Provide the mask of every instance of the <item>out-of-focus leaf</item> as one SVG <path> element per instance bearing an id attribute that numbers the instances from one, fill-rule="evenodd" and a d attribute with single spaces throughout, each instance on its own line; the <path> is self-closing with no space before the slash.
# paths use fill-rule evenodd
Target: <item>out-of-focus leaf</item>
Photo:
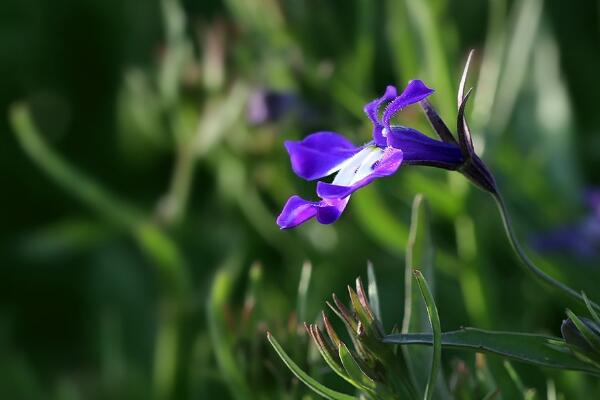
<path id="1" fill-rule="evenodd" d="M 59 257 L 69 256 L 89 249 L 103 242 L 114 234 L 114 229 L 100 222 L 80 219 L 72 219 L 38 229 L 17 240 L 17 248 L 27 259 L 43 260 L 47 260 Z"/>
<path id="2" fill-rule="evenodd" d="M 432 332 L 429 314 L 430 310 L 427 302 L 423 303 L 421 297 L 423 293 L 419 286 L 413 284 L 414 274 L 417 268 L 433 288 L 434 286 L 434 275 L 433 266 L 435 254 L 429 223 L 429 213 L 427 203 L 422 195 L 416 195 L 413 202 L 410 231 L 407 244 L 404 279 L 405 289 L 404 314 L 402 329 L 402 333 L 417 332 Z M 430 349 L 406 346 L 402 348 L 409 368 L 414 380 L 418 387 L 427 382 L 431 375 L 428 366 L 435 352 Z M 447 398 L 448 394 L 442 377 L 436 377 L 439 383 L 435 389 L 437 398 Z M 430 390 L 429 395 L 434 395 Z M 437 374 L 440 368 L 436 368 Z"/>
<path id="3" fill-rule="evenodd" d="M 231 333 L 228 329 L 226 311 L 226 307 L 234 289 L 234 285 L 241 268 L 240 262 L 236 257 L 228 260 L 217 272 L 213 281 L 212 286 L 207 305 L 208 324 L 214 353 L 219 366 L 219 370 L 231 393 L 236 399 L 243 400 L 252 398 L 252 393 L 243 372 L 240 368 L 240 364 L 233 353 L 233 342 Z"/>
<path id="4" fill-rule="evenodd" d="M 45 143 L 33 120 L 30 110 L 26 104 L 15 104 L 10 111 L 10 119 L 13 129 L 20 144 L 29 157 L 48 175 L 68 192 L 76 197 L 86 205 L 97 211 L 117 225 L 128 227 L 134 226 L 141 220 L 141 212 L 110 193 L 88 177 L 78 171 L 64 160 Z"/>
<path id="5" fill-rule="evenodd" d="M 425 332 L 430 331 L 426 307 L 421 301 L 418 287 L 413 287 L 413 272 L 418 268 L 430 284 L 434 288 L 433 273 L 434 249 L 429 224 L 429 213 L 427 203 L 423 196 L 419 194 L 413 199 L 411 222 L 409 236 L 406 250 L 404 279 L 405 289 L 404 314 L 402 329 L 402 333 L 407 333 L 411 331 Z"/>
<path id="6" fill-rule="evenodd" d="M 268 332 L 267 338 L 274 349 L 287 367 L 293 372 L 295 376 L 308 386 L 311 390 L 327 399 L 334 400 L 356 400 L 358 398 L 335 391 L 326 387 L 315 380 L 304 371 L 290 358 L 272 335 Z"/>
<path id="7" fill-rule="evenodd" d="M 176 244 L 162 231 L 152 224 L 142 224 L 136 230 L 136 238 L 139 245 L 149 257 L 163 278 L 168 282 L 170 290 L 179 295 L 183 295 L 189 288 L 189 278 L 187 274 L 187 267 L 184 259 Z"/>
<path id="8" fill-rule="evenodd" d="M 390 51 L 396 75 L 397 82 L 406 82 L 416 76 L 418 72 L 417 53 L 415 49 L 415 39 L 413 34 L 408 16 L 408 11 L 405 3 L 397 0 L 388 0 L 385 5 L 386 9 L 385 16 L 386 16 L 385 25 Z"/>
<path id="9" fill-rule="evenodd" d="M 383 323 L 381 316 L 378 288 L 375 274 L 373 264 L 369 261 L 367 266 L 368 282 L 368 292 L 369 302 L 372 310 L 375 315 L 376 319 Z"/>
<path id="10" fill-rule="evenodd" d="M 493 104 L 489 128 L 495 133 L 502 133 L 506 127 L 523 84 L 527 70 L 530 66 L 531 52 L 538 29 L 542 13 L 542 0 L 522 0 L 515 4 L 511 18 L 512 22 L 507 29 L 512 33 L 507 48 L 497 94 L 496 99 Z"/>
<path id="11" fill-rule="evenodd" d="M 524 400 L 528 400 L 528 397 L 526 395 L 526 390 L 524 385 L 520 377 L 509 362 L 506 360 L 504 360 L 503 365 L 512 381 L 514 385 L 517 389 L 520 395 L 519 398 Z"/>
<path id="12" fill-rule="evenodd" d="M 539 127 L 537 135 L 527 135 L 532 137 L 530 143 L 540 155 L 539 163 L 547 175 L 548 183 L 552 190 L 559 190 L 569 200 L 575 204 L 579 199 L 581 177 L 577 173 L 577 162 L 574 158 L 574 138 L 572 134 L 575 128 L 573 122 L 573 113 L 567 87 L 562 75 L 560 53 L 558 44 L 552 34 L 547 28 L 542 28 L 534 44 L 532 69 L 529 81 L 536 91 L 535 106 L 535 121 Z"/>
<path id="13" fill-rule="evenodd" d="M 414 0 L 404 0 L 406 4 L 410 18 L 414 23 L 425 53 L 426 69 L 428 76 L 428 81 L 440 94 L 436 99 L 439 104 L 440 113 L 444 120 L 450 120 L 455 115 L 454 98 L 454 86 L 451 79 L 452 75 L 449 65 L 446 53 L 447 45 L 443 40 L 444 34 L 442 31 L 444 27 L 435 20 L 434 12 L 430 1 Z"/>
<path id="14" fill-rule="evenodd" d="M 301 274 L 298 287 L 297 304 L 297 315 L 299 321 L 306 321 L 307 319 L 306 312 L 307 296 L 311 278 L 312 272 L 312 265 L 309 261 L 305 261 L 302 266 Z"/>
<path id="15" fill-rule="evenodd" d="M 447 347 L 499 355 L 511 359 L 544 367 L 581 371 L 600 376 L 600 369 L 578 359 L 571 351 L 568 345 L 561 339 L 540 335 L 509 332 L 497 332 L 481 330 L 473 328 L 465 328 L 461 330 L 442 333 L 442 346 Z M 384 338 L 384 342 L 389 343 L 407 345 L 411 344 L 432 345 L 433 339 L 432 334 L 409 334 L 389 335 Z"/>
<path id="16" fill-rule="evenodd" d="M 392 252 L 402 254 L 401 244 L 406 242 L 408 238 L 408 228 L 398 220 L 385 204 L 381 197 L 374 187 L 366 187 L 361 190 L 360 196 L 354 196 L 352 200 L 352 205 L 359 222 L 367 233 L 378 243 L 387 248 Z"/>

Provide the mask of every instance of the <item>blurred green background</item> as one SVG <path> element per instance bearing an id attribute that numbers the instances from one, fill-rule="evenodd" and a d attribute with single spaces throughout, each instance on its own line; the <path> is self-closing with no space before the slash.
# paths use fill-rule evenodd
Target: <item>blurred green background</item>
<path id="1" fill-rule="evenodd" d="M 287 198 L 296 192 L 313 199 L 314 184 L 293 176 L 282 142 L 320 130 L 334 130 L 359 143 L 368 141 L 372 130 L 361 109 L 390 83 L 400 87 L 418 77 L 437 90 L 431 99 L 451 128 L 456 114 L 456 88 L 468 50 L 477 50 L 469 84 L 475 87 L 474 103 L 468 113 L 480 152 L 494 171 L 525 244 L 537 234 L 584 217 L 583 189 L 600 184 L 600 78 L 600 1 L 355 0 L 146 0 L 4 0 L 0 6 L 0 180 L 2 187 L 0 218 L 0 397 L 8 399 L 125 399 L 300 398 L 313 395 L 294 380 L 265 342 L 265 331 L 269 328 L 296 358 L 324 380 L 334 380 L 307 346 L 299 321 L 313 321 L 332 292 L 344 294 L 344 286 L 366 271 L 367 259 L 373 262 L 379 281 L 386 329 L 402 320 L 404 250 L 413 196 L 422 192 L 429 201 L 437 249 L 436 296 L 444 331 L 466 326 L 558 335 L 566 306 L 582 312 L 574 303 L 541 287 L 519 269 L 504 236 L 493 201 L 458 175 L 425 168 L 405 167 L 395 176 L 356 193 L 341 220 L 330 227 L 311 222 L 293 231 L 279 231 L 274 219 Z M 581 374 L 550 371 L 514 364 L 525 385 L 545 399 L 548 378 L 568 400 L 600 397 L 600 383 Z M 531 255 L 554 276 L 600 300 L 598 259 L 583 259 L 564 254 L 536 254 Z M 247 109 L 267 91 L 283 94 L 289 100 L 272 121 L 250 121 Z M 418 108 L 404 111 L 401 123 L 432 133 Z M 296 296 L 304 259 L 314 266 L 306 295 Z M 445 367 L 449 372 L 458 357 L 475 369 L 472 354 L 444 353 Z"/>

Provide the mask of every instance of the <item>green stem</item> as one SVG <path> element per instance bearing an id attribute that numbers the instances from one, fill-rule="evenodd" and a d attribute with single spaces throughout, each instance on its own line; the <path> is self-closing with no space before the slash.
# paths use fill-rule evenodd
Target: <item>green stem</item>
<path id="1" fill-rule="evenodd" d="M 578 292 L 548 275 L 536 266 L 527 255 L 521 246 L 514 232 L 510 218 L 505 204 L 499 192 L 492 195 L 498 207 L 506 233 L 512 248 L 519 257 L 526 270 L 542 282 L 559 290 L 585 305 L 585 298 Z M 600 311 L 600 306 L 590 300 L 591 306 L 595 309 Z"/>

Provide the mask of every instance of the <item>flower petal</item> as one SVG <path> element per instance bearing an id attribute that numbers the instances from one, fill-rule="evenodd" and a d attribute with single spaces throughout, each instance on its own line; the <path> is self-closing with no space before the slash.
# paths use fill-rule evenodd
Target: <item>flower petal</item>
<path id="1" fill-rule="evenodd" d="M 379 118 L 378 114 L 380 106 L 384 103 L 393 99 L 397 96 L 397 89 L 391 85 L 387 85 L 384 95 L 368 103 L 364 107 L 365 112 L 371 120 L 374 126 L 379 125 Z"/>
<path id="2" fill-rule="evenodd" d="M 366 176 L 348 186 L 333 184 L 322 182 L 317 182 L 317 194 L 322 198 L 327 200 L 334 199 L 341 199 L 346 198 L 355 191 L 367 185 L 376 179 L 394 174 L 403 162 L 403 153 L 401 150 L 389 147 L 384 150 L 382 157 L 372 167 L 372 172 Z"/>
<path id="3" fill-rule="evenodd" d="M 276 220 L 281 229 L 288 229 L 293 228 L 301 224 L 314 217 L 322 224 L 331 224 L 337 220 L 347 205 L 348 199 L 341 199 L 323 200 L 316 202 L 311 202 L 303 199 L 296 195 L 289 198 L 282 211 Z"/>
<path id="4" fill-rule="evenodd" d="M 394 86 L 390 85 L 386 87 L 384 95 L 379 98 L 372 101 L 365 105 L 364 110 L 372 122 L 373 126 L 373 140 L 378 146 L 385 147 L 386 143 L 386 140 L 382 133 L 383 126 L 380 122 L 379 117 L 379 110 L 382 104 L 391 100 L 397 97 L 397 90 Z"/>
<path id="5" fill-rule="evenodd" d="M 395 148 L 401 149 L 404 155 L 404 163 L 412 165 L 427 165 L 441 167 L 449 169 L 455 169 L 462 165 L 464 158 L 458 145 L 451 143 L 446 143 L 432 138 L 414 129 L 399 126 L 391 128 L 390 132 L 387 136 L 388 145 Z"/>
<path id="6" fill-rule="evenodd" d="M 310 135 L 301 141 L 286 141 L 284 144 L 290 156 L 293 171 L 299 176 L 307 180 L 313 180 L 327 176 L 338 170 L 341 164 L 360 150 L 344 137 L 334 132 L 319 132 Z"/>
<path id="7" fill-rule="evenodd" d="M 428 87 L 420 80 L 411 80 L 403 92 L 386 107 L 383 117 L 382 125 L 390 131 L 390 120 L 395 114 L 403 108 L 414 103 L 418 102 L 432 94 L 434 90 Z"/>

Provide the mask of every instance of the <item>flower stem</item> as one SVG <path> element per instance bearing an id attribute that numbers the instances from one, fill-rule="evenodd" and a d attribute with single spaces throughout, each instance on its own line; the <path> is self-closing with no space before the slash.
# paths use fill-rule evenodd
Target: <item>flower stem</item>
<path id="1" fill-rule="evenodd" d="M 542 282 L 559 290 L 585 305 L 585 300 L 582 294 L 576 291 L 570 287 L 558 281 L 547 274 L 537 267 L 534 263 L 527 255 L 521 246 L 516 236 L 504 201 L 500 193 L 497 192 L 492 194 L 493 197 L 498 207 L 507 236 L 513 250 L 518 256 L 522 264 L 526 269 L 530 273 L 536 278 L 542 281 Z M 591 306 L 596 310 L 600 310 L 600 306 L 594 302 L 590 301 Z"/>

